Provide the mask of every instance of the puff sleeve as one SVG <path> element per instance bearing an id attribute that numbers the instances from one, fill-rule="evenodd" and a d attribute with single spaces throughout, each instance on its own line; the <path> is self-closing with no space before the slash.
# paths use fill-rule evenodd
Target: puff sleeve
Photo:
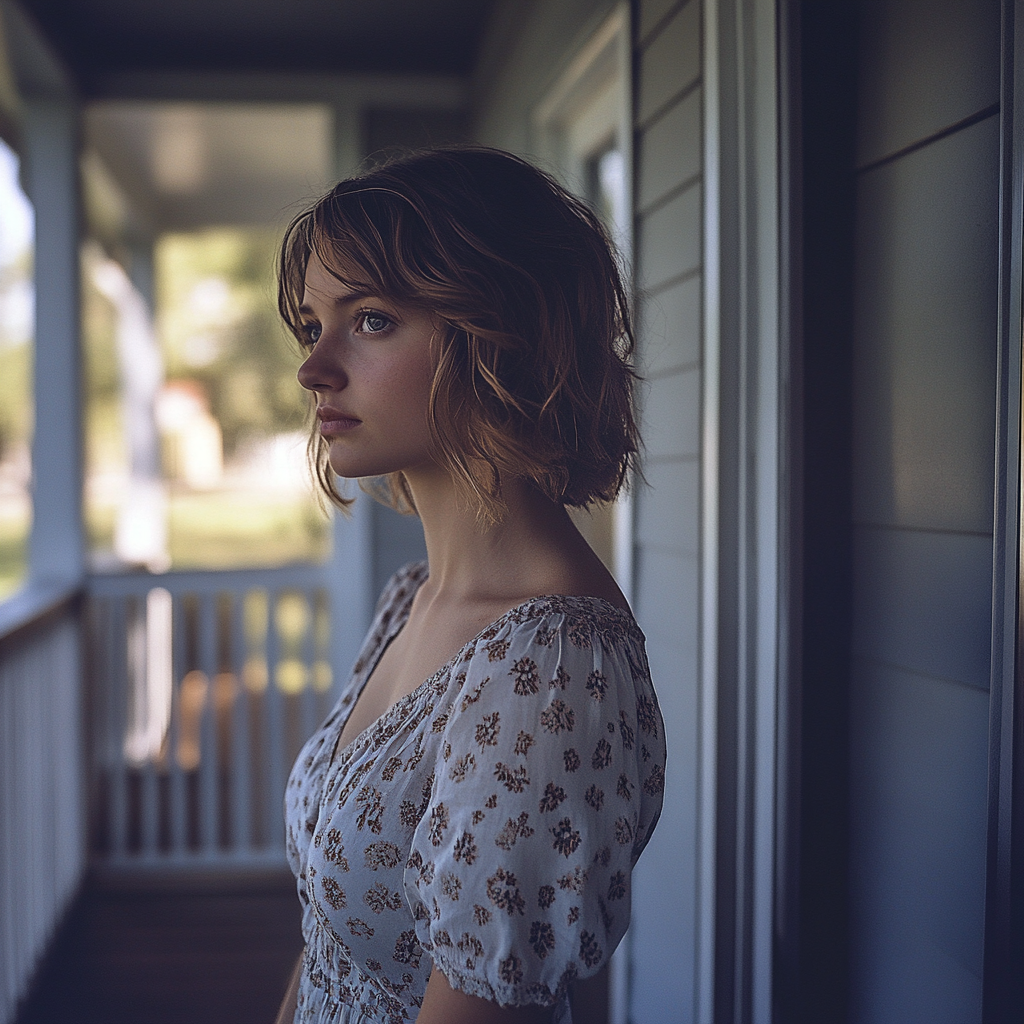
<path id="1" fill-rule="evenodd" d="M 629 924 L 630 873 L 660 814 L 664 775 L 664 735 L 639 630 L 628 613 L 589 598 L 552 598 L 509 617 L 464 652 L 452 703 L 432 725 L 443 733 L 428 806 L 416 829 L 404 878 L 407 900 L 415 918 L 418 941 L 455 988 L 505 1006 L 561 1004 L 573 979 L 594 975 L 608 959 Z"/>

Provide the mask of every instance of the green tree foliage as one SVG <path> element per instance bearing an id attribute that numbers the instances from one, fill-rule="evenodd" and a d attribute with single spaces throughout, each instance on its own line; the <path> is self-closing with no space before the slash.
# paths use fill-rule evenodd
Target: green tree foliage
<path id="1" fill-rule="evenodd" d="M 216 229 L 194 234 L 165 236 L 157 247 L 158 328 L 165 355 L 167 380 L 187 378 L 202 383 L 222 430 L 228 459 L 247 439 L 301 429 L 306 421 L 308 404 L 294 377 L 299 363 L 299 351 L 278 320 L 274 290 L 274 265 L 278 236 L 269 230 Z"/>
<path id="2" fill-rule="evenodd" d="M 32 410 L 32 348 L 29 336 L 16 336 L 9 330 L 4 317 L 0 317 L 0 461 L 9 458 L 14 448 L 28 442 L 31 430 Z M 19 301 L 18 293 L 32 278 L 32 253 L 27 249 L 20 257 L 4 266 L 0 266 L 0 305 Z"/>

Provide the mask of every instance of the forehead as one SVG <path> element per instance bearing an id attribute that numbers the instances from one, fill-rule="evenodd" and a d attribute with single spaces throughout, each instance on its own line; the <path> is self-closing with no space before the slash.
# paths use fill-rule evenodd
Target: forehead
<path id="1" fill-rule="evenodd" d="M 346 302 L 368 294 L 368 290 L 353 287 L 341 281 L 327 269 L 317 255 L 313 253 L 310 257 L 306 267 L 302 305 L 306 306 L 315 302 L 333 304 Z"/>

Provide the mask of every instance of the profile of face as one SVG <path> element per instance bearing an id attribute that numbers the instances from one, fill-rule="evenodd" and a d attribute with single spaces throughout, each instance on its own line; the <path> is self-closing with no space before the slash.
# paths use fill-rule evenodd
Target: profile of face
<path id="1" fill-rule="evenodd" d="M 298 381 L 315 395 L 318 420 L 308 453 L 321 492 L 342 509 L 352 501 L 337 490 L 336 478 L 382 478 L 389 492 L 383 499 L 401 511 L 415 511 L 410 475 L 429 467 L 446 473 L 469 504 L 494 523 L 503 515 L 502 479 L 525 479 L 553 501 L 577 507 L 613 498 L 626 481 L 640 444 L 633 412 L 632 330 L 628 295 L 608 236 L 594 212 L 542 171 L 511 154 L 484 148 L 453 148 L 418 152 L 341 182 L 289 225 L 282 243 L 278 303 L 282 318 L 307 354 Z"/>
<path id="2" fill-rule="evenodd" d="M 399 305 L 380 296 L 351 289 L 332 275 L 315 255 L 307 264 L 303 300 L 299 310 L 307 355 L 297 374 L 300 385 L 315 395 L 318 430 L 329 446 L 329 465 L 337 475 L 348 478 L 375 477 L 397 472 L 413 472 L 432 467 L 427 411 L 434 370 L 431 344 L 434 333 L 433 318 L 426 311 Z"/>

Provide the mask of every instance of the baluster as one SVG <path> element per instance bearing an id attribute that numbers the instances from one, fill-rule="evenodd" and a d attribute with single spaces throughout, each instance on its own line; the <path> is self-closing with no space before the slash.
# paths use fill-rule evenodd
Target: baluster
<path id="1" fill-rule="evenodd" d="M 218 764 L 214 689 L 217 671 L 216 628 L 216 594 L 199 595 L 197 611 L 198 644 L 200 655 L 200 668 L 206 679 L 205 699 L 201 711 L 199 774 L 199 802 L 200 846 L 205 854 L 212 856 L 218 848 Z"/>
<path id="2" fill-rule="evenodd" d="M 266 700 L 267 740 L 266 772 L 267 784 L 267 825 L 266 832 L 268 849 L 275 852 L 281 849 L 283 842 L 284 748 L 282 695 L 277 680 L 280 651 L 279 633 L 277 621 L 277 606 L 282 594 L 273 590 L 268 590 L 268 624 L 266 644 L 268 683 L 265 693 Z"/>
<path id="3" fill-rule="evenodd" d="M 250 756 L 250 701 L 248 688 L 244 683 L 244 671 L 247 652 L 243 618 L 244 614 L 245 592 L 240 590 L 232 593 L 231 622 L 231 663 L 236 682 L 236 693 L 232 716 L 231 779 L 231 794 L 233 799 L 231 845 L 233 854 L 244 856 L 252 850 Z"/>
<path id="4" fill-rule="evenodd" d="M 308 590 L 303 593 L 308 607 L 307 628 L 302 640 L 301 653 L 304 666 L 306 683 L 301 694 L 300 742 L 299 749 L 305 743 L 317 725 L 317 690 L 316 669 L 317 655 L 316 644 L 317 614 L 316 591 Z"/>
<path id="5" fill-rule="evenodd" d="M 103 751 L 107 750 L 107 732 L 109 719 L 110 683 L 110 667 L 111 599 L 97 597 L 90 601 L 88 642 L 92 706 L 90 718 L 91 745 L 88 754 L 92 788 L 101 802 L 102 811 L 92 838 L 94 847 L 102 850 L 109 841 L 109 780 L 104 777 Z M 105 852 L 109 855 L 109 847 Z"/>
<path id="6" fill-rule="evenodd" d="M 124 758 L 125 727 L 128 691 L 127 683 L 128 665 L 127 605 L 130 599 L 121 597 L 113 599 L 110 658 L 109 742 L 106 753 L 110 783 L 111 851 L 115 860 L 124 857 L 126 850 L 126 776 Z"/>
<path id="7" fill-rule="evenodd" d="M 15 746 L 16 742 L 17 657 L 0 659 L 0 896 L 6 909 L 4 914 L 0 914 L 0 972 L 0 1012 L 13 1017 L 13 1006 L 19 976 L 15 970 L 18 934 L 16 924 L 17 879 L 21 877 L 22 862 L 17 838 L 18 828 L 16 788 L 19 784 Z"/>
<path id="8" fill-rule="evenodd" d="M 139 666 L 141 678 L 138 682 L 144 687 L 145 695 L 144 706 L 147 727 L 151 725 L 155 710 L 151 705 L 156 696 L 156 680 L 151 676 L 160 669 L 155 665 L 155 646 L 159 641 L 159 626 L 156 620 L 157 614 L 155 596 L 158 592 L 154 590 L 147 595 L 144 606 L 145 612 L 142 622 L 143 626 L 144 655 Z M 144 857 L 153 857 L 156 853 L 159 809 L 155 761 L 156 751 L 151 751 L 141 766 L 141 852 Z"/>
<path id="9" fill-rule="evenodd" d="M 336 670 L 331 658 L 332 637 L 330 595 L 326 588 L 320 587 L 315 590 L 316 601 L 314 622 L 316 662 L 326 674 L 325 686 L 317 692 L 316 717 L 316 724 L 320 723 L 328 714 L 337 699 L 339 683 Z"/>
<path id="10" fill-rule="evenodd" d="M 172 610 L 172 699 L 168 746 L 170 824 L 172 860 L 179 860 L 184 857 L 186 846 L 186 813 L 185 782 L 179 758 L 179 749 L 181 733 L 181 684 L 186 672 L 186 619 L 183 597 L 179 595 L 173 599 Z"/>

